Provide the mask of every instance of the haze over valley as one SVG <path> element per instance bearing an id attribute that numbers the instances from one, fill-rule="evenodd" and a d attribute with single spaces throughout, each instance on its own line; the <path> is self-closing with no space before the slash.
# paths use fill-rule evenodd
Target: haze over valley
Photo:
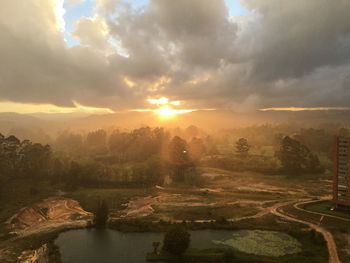
<path id="1" fill-rule="evenodd" d="M 190 263 L 350 263 L 350 1 L 344 0 L 90 0 L 2 0 L 0 4 L 0 262 L 39 263 L 130 263 L 163 262 Z"/>

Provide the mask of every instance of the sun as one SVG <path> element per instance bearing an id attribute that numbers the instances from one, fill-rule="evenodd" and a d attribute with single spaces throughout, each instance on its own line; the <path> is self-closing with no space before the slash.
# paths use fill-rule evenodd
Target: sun
<path id="1" fill-rule="evenodd" d="M 164 106 L 156 110 L 156 113 L 161 117 L 165 118 L 169 118 L 173 117 L 177 114 L 176 109 L 175 111 L 172 107 L 168 106 Z"/>

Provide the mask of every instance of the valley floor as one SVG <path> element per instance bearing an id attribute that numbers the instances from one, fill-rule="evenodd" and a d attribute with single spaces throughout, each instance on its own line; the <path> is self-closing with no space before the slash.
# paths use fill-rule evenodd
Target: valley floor
<path id="1" fill-rule="evenodd" d="M 3 241 L 0 247 L 0 261 L 8 262 L 21 254 L 22 250 L 36 251 L 28 248 L 41 247 L 40 236 L 46 236 L 50 237 L 49 233 L 55 233 L 67 228 L 84 227 L 91 221 L 93 209 L 97 201 L 103 199 L 107 201 L 111 211 L 111 220 L 142 220 L 153 223 L 166 221 L 195 223 L 228 222 L 237 228 L 277 228 L 286 229 L 285 225 L 287 221 L 293 229 L 299 228 L 298 232 L 304 227 L 311 228 L 321 233 L 327 242 L 331 262 L 347 262 L 350 256 L 349 252 L 346 248 L 350 239 L 350 230 L 346 222 L 322 213 L 316 214 L 310 213 L 305 209 L 298 209 L 305 201 L 329 199 L 332 187 L 328 176 L 302 176 L 298 177 L 270 176 L 248 172 L 230 172 L 222 170 L 204 167 L 200 184 L 190 185 L 173 185 L 143 189 L 81 189 L 67 194 L 63 197 L 56 197 L 45 200 L 26 207 L 20 210 L 5 223 L 7 231 L 12 233 L 10 239 L 3 235 Z M 10 242 L 27 238 L 28 242 L 18 242 L 14 249 L 15 242 Z M 39 240 L 31 241 L 32 236 L 37 236 Z M 326 262 L 329 260 L 322 261 L 321 255 L 318 262 Z M 322 215 L 324 220 L 319 223 Z M 31 262 L 23 259 L 22 262 Z"/>

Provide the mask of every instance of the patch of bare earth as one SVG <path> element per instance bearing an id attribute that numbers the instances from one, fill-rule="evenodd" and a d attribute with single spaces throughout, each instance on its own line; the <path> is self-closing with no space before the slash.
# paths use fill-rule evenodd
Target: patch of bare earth
<path id="1" fill-rule="evenodd" d="M 46 244 L 35 250 L 31 250 L 23 251 L 21 255 L 18 258 L 19 262 L 22 263 L 44 263 L 49 262 L 48 255 L 48 249 Z"/>
<path id="2" fill-rule="evenodd" d="M 150 215 L 154 213 L 153 205 L 161 203 L 164 204 L 175 203 L 179 205 L 184 205 L 184 201 L 188 205 L 190 205 L 189 201 L 194 202 L 196 201 L 199 202 L 199 198 L 195 196 L 191 196 L 180 194 L 158 193 L 158 195 L 154 196 L 138 197 L 131 200 L 128 203 L 124 204 L 125 208 L 114 216 L 121 218 L 136 218 L 145 217 Z"/>
<path id="3" fill-rule="evenodd" d="M 207 197 L 201 192 L 208 189 L 199 189 L 198 195 L 192 194 L 181 194 L 167 193 L 165 188 L 163 192 L 158 192 L 156 196 L 138 197 L 131 200 L 128 203 L 124 204 L 125 208 L 117 213 L 114 214 L 113 217 L 126 219 L 131 218 L 138 218 L 150 216 L 155 213 L 154 207 L 157 206 L 177 209 L 183 207 L 193 207 L 194 209 L 197 207 L 209 207 L 213 208 L 217 207 L 238 205 L 240 207 L 251 207 L 259 210 L 258 214 L 259 216 L 268 213 L 268 209 L 273 203 L 271 205 L 271 200 L 265 201 L 258 201 L 243 199 L 238 199 L 230 197 L 224 195 L 220 195 L 216 198 L 207 199 Z M 157 214 L 156 217 L 160 219 L 176 221 L 176 219 L 167 214 Z M 221 189 L 217 189 L 209 192 L 220 193 Z"/>
<path id="4" fill-rule="evenodd" d="M 92 214 L 83 210 L 78 202 L 74 200 L 66 198 L 61 198 L 53 197 L 28 207 L 23 208 L 6 222 L 9 231 L 21 237 L 43 232 L 64 228 L 83 227 L 87 225 L 88 221 L 92 219 Z"/>

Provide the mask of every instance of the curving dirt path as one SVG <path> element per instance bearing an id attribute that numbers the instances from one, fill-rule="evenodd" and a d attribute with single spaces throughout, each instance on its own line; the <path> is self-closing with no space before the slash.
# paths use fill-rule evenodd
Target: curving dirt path
<path id="1" fill-rule="evenodd" d="M 294 204 L 293 207 L 298 210 L 305 212 L 322 216 L 327 217 L 333 218 L 344 221 L 349 222 L 350 222 L 350 219 L 338 216 L 336 216 L 319 212 L 316 212 L 304 209 L 299 206 L 303 205 L 318 202 L 325 199 L 320 199 L 318 200 L 314 200 L 297 203 Z"/>
<path id="2" fill-rule="evenodd" d="M 281 205 L 279 206 L 271 207 L 271 208 L 270 212 L 275 215 L 279 217 L 283 218 L 287 220 L 296 222 L 307 225 L 308 226 L 318 232 L 322 234 L 327 243 L 328 250 L 329 254 L 329 263 L 341 263 L 340 259 L 339 259 L 336 245 L 333 236 L 330 232 L 323 228 L 319 226 L 309 222 L 299 219 L 295 218 L 280 211 L 279 210 L 280 208 L 284 206 L 285 205 Z M 300 199 L 296 204 L 297 204 L 305 202 L 305 200 L 301 201 Z M 294 201 L 293 202 L 289 202 L 290 205 L 292 203 L 296 201 Z"/>

